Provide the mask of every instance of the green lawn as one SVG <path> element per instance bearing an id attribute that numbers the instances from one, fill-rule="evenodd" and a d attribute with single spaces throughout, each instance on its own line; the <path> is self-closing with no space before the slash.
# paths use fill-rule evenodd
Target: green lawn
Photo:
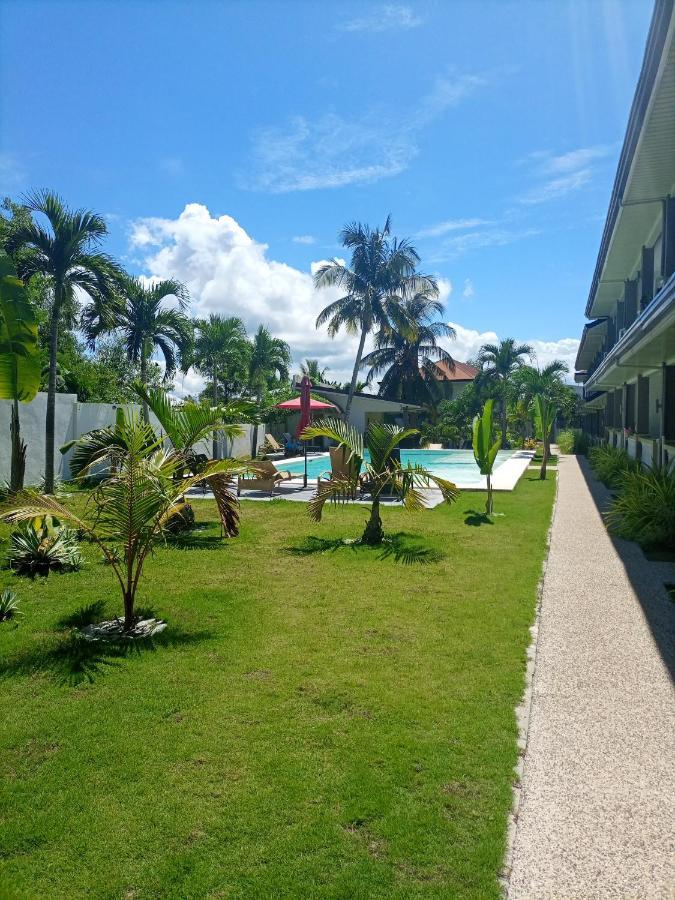
<path id="1" fill-rule="evenodd" d="M 301 503 L 243 503 L 241 538 L 221 543 L 211 502 L 197 502 L 197 519 L 209 522 L 191 548 L 163 547 L 148 562 L 140 602 L 168 620 L 170 627 L 153 647 L 122 658 L 78 658 L 65 625 L 87 605 L 103 600 L 107 614 L 120 611 L 111 573 L 88 544 L 84 571 L 29 581 L 0 570 L 0 581 L 18 592 L 25 614 L 18 627 L 0 623 L 0 894 L 11 897 L 165 897 L 496 898 L 517 748 L 514 709 L 519 700 L 555 484 L 527 471 L 513 494 L 496 494 L 494 524 L 483 523 L 484 494 L 467 493 L 452 507 L 410 515 L 399 509 L 384 510 L 385 528 L 398 535 L 390 553 L 335 545 L 337 539 L 361 533 L 364 509 L 329 507 L 320 526 L 310 522 Z"/>

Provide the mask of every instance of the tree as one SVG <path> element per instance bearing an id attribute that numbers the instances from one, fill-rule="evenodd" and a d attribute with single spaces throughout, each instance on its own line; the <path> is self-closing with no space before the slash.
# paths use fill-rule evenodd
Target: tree
<path id="1" fill-rule="evenodd" d="M 373 229 L 360 223 L 351 223 L 344 227 L 339 237 L 343 246 L 352 251 L 351 267 L 336 259 L 319 266 L 314 279 L 316 288 L 336 287 L 345 292 L 343 296 L 326 306 L 317 317 L 316 328 L 328 323 L 328 334 L 333 338 L 343 327 L 350 334 L 359 334 L 359 341 L 344 416 L 348 421 L 367 336 L 375 330 L 404 324 L 399 307 L 404 299 L 423 292 L 432 297 L 439 293 L 435 279 L 415 272 L 420 258 L 414 247 L 406 240 L 391 238 L 391 217 L 387 216 L 383 229 Z"/>
<path id="2" fill-rule="evenodd" d="M 10 478 L 10 492 L 15 493 L 23 488 L 26 446 L 21 439 L 20 428 L 19 401 L 28 402 L 34 398 L 39 388 L 40 380 L 40 361 L 38 345 L 38 325 L 34 309 L 28 301 L 23 283 L 17 278 L 15 269 L 7 255 L 0 253 L 0 398 L 13 400 L 10 425 L 11 447 Z"/>
<path id="3" fill-rule="evenodd" d="M 49 313 L 49 372 L 45 432 L 45 493 L 51 493 L 54 487 L 55 402 L 59 327 L 63 316 L 76 302 L 76 289 L 96 301 L 103 317 L 107 320 L 113 308 L 115 285 L 121 271 L 109 256 L 96 250 L 107 233 L 106 223 L 101 216 L 86 210 L 71 211 L 57 194 L 46 191 L 41 191 L 25 197 L 25 206 L 32 215 L 28 220 L 17 223 L 6 239 L 6 249 L 17 261 L 18 274 L 25 282 L 37 273 L 49 278 L 51 307 Z M 36 220 L 35 216 L 44 216 L 48 223 L 46 227 Z"/>
<path id="4" fill-rule="evenodd" d="M 3 519 L 11 524 L 44 515 L 54 515 L 62 522 L 71 524 L 98 545 L 117 579 L 122 596 L 124 611 L 124 631 L 130 632 L 136 623 L 135 600 L 145 561 L 155 545 L 164 536 L 166 524 L 185 506 L 184 495 L 191 487 L 218 474 L 232 475 L 241 469 L 237 461 L 211 461 L 197 474 L 181 480 L 176 477 L 184 467 L 184 456 L 174 449 L 165 450 L 149 425 L 141 421 L 137 415 L 123 413 L 117 426 L 119 442 L 112 445 L 103 445 L 99 453 L 93 456 L 91 465 L 108 464 L 111 473 L 93 494 L 82 518 L 50 496 L 25 491 L 15 498 L 12 509 L 3 514 Z M 123 554 L 117 555 L 115 545 L 122 544 Z"/>
<path id="5" fill-rule="evenodd" d="M 121 304 L 116 308 L 112 321 L 106 321 L 101 315 L 97 304 L 92 305 L 85 314 L 86 333 L 93 343 L 100 334 L 116 330 L 122 335 L 127 356 L 130 361 L 139 365 L 139 379 L 144 386 L 148 385 L 148 365 L 151 357 L 157 348 L 161 351 L 165 365 L 164 380 L 169 380 L 176 371 L 179 354 L 188 354 L 192 337 L 192 324 L 184 312 L 189 296 L 185 287 L 173 278 L 147 285 L 139 278 L 126 276 L 121 281 Z M 179 308 L 167 308 L 163 302 L 170 297 L 176 297 Z M 149 410 L 144 402 L 143 416 L 145 423 L 149 422 Z"/>
<path id="6" fill-rule="evenodd" d="M 475 416 L 473 423 L 473 433 L 472 444 L 475 461 L 479 467 L 481 474 L 486 476 L 487 488 L 486 515 L 491 516 L 493 512 L 493 493 L 491 480 L 494 464 L 501 442 L 499 438 L 494 441 L 493 428 L 493 400 L 488 398 L 481 414 Z"/>
<path id="7" fill-rule="evenodd" d="M 212 313 L 207 320 L 199 320 L 195 323 L 196 335 L 189 362 L 201 373 L 211 379 L 211 395 L 213 406 L 217 407 L 219 402 L 218 391 L 219 383 L 245 377 L 251 348 L 247 340 L 246 329 L 241 319 L 234 317 L 224 317 Z M 218 458 L 218 435 L 214 430 L 213 437 L 213 459 Z"/>
<path id="8" fill-rule="evenodd" d="M 251 351 L 249 361 L 249 387 L 259 407 L 267 390 L 278 381 L 284 381 L 288 379 L 291 354 L 289 345 L 281 339 L 272 337 L 270 332 L 265 326 L 260 325 L 252 341 Z M 258 421 L 256 420 L 253 430 L 251 455 L 255 457 L 257 449 Z"/>
<path id="9" fill-rule="evenodd" d="M 501 428 L 501 438 L 502 448 L 507 446 L 507 410 L 509 386 L 514 373 L 523 365 L 523 357 L 532 355 L 532 346 L 525 344 L 517 344 L 513 338 L 508 338 L 496 344 L 486 344 L 481 347 L 478 358 L 481 366 L 483 376 L 486 382 L 490 382 L 495 386 L 500 402 Z"/>
<path id="10" fill-rule="evenodd" d="M 550 435 L 557 411 L 553 403 L 542 394 L 537 394 L 534 399 L 534 413 L 537 432 L 543 441 L 542 462 L 540 473 L 540 480 L 546 479 L 550 442 Z"/>
<path id="11" fill-rule="evenodd" d="M 402 466 L 395 453 L 403 440 L 417 434 L 417 430 L 379 423 L 371 423 L 364 436 L 347 423 L 336 419 L 324 419 L 321 424 L 308 426 L 300 435 L 303 440 L 319 437 L 325 437 L 336 442 L 348 456 L 348 464 L 353 473 L 352 477 L 321 481 L 315 494 L 308 503 L 308 512 L 313 521 L 320 521 L 325 503 L 330 499 L 342 500 L 353 495 L 359 485 L 359 472 L 363 472 L 364 482 L 372 500 L 370 514 L 360 542 L 371 546 L 383 543 L 384 535 L 380 513 L 380 499 L 384 489 L 391 489 L 402 501 L 407 510 L 413 511 L 425 508 L 423 490 L 433 484 L 441 491 L 444 501 L 451 503 L 460 493 L 454 484 L 433 474 L 420 465 Z M 368 459 L 364 456 L 367 449 Z"/>
<path id="12" fill-rule="evenodd" d="M 318 359 L 313 359 L 307 358 L 303 364 L 302 362 L 300 367 L 302 376 L 306 375 L 313 384 L 324 383 L 326 382 L 328 368 L 320 368 Z"/>
<path id="13" fill-rule="evenodd" d="M 380 384 L 379 394 L 386 399 L 433 405 L 438 399 L 437 380 L 444 377 L 436 363 L 443 362 L 454 371 L 454 361 L 449 353 L 438 345 L 438 337 L 455 338 L 455 332 L 452 327 L 433 318 L 444 311 L 443 305 L 434 296 L 421 292 L 401 302 L 401 327 L 387 325 L 381 329 L 376 339 L 375 350 L 363 357 L 362 365 L 370 367 L 366 382 L 370 385 L 380 372 L 385 372 Z"/>

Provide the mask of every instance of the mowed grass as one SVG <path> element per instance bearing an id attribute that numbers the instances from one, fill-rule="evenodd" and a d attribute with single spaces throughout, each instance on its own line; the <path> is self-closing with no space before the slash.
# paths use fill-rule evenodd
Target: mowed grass
<path id="1" fill-rule="evenodd" d="M 167 620 L 170 627 L 154 646 L 123 657 L 77 657 L 67 623 L 88 619 L 84 607 L 102 601 L 95 618 L 120 611 L 112 573 L 89 544 L 84 571 L 27 581 L 2 570 L 0 580 L 18 593 L 25 614 L 18 626 L 0 623 L 0 894 L 11 897 L 395 897 L 496 897 L 517 752 L 514 708 L 519 701 L 555 486 L 526 471 L 515 493 L 496 495 L 494 525 L 482 522 L 483 493 L 464 493 L 455 505 L 411 515 L 399 509 L 384 509 L 385 526 L 396 538 L 388 553 L 339 545 L 339 538 L 358 536 L 366 513 L 363 508 L 328 508 L 320 526 L 309 522 L 303 505 L 282 501 L 242 504 L 242 536 L 222 543 L 212 502 L 196 501 L 197 519 L 209 525 L 194 536 L 193 546 L 159 548 L 148 563 L 139 602 Z"/>

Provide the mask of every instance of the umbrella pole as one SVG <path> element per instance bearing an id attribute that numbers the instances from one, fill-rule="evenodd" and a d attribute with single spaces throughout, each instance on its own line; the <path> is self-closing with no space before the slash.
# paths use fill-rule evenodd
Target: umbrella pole
<path id="1" fill-rule="evenodd" d="M 307 445 L 306 441 L 303 441 L 304 453 L 304 486 L 306 489 L 308 480 L 307 465 Z"/>

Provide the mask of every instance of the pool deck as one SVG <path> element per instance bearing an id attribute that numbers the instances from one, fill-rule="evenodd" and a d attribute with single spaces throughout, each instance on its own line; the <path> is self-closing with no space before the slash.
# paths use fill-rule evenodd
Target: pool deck
<path id="1" fill-rule="evenodd" d="M 242 490 L 241 499 L 258 500 L 282 499 L 298 502 L 307 502 L 316 492 L 316 479 L 309 478 L 305 488 L 302 476 L 281 483 L 275 488 L 273 496 L 264 491 L 250 490 Z M 497 468 L 492 478 L 492 486 L 495 491 L 512 491 L 530 464 L 534 451 L 521 450 L 516 452 Z M 427 508 L 433 508 L 443 501 L 440 491 L 431 488 L 424 491 Z M 486 478 L 482 477 L 479 482 L 469 484 L 455 483 L 461 491 L 483 491 L 487 488 Z M 203 493 L 199 488 L 189 492 L 190 499 L 214 499 L 210 491 Z M 279 471 L 284 471 L 284 464 L 301 462 L 303 457 L 296 457 L 274 462 Z M 371 501 L 367 498 L 348 501 L 358 504 L 369 505 Z M 399 503 L 397 499 L 381 498 L 381 502 L 386 505 Z M 319 454 L 312 454 L 313 458 Z"/>

